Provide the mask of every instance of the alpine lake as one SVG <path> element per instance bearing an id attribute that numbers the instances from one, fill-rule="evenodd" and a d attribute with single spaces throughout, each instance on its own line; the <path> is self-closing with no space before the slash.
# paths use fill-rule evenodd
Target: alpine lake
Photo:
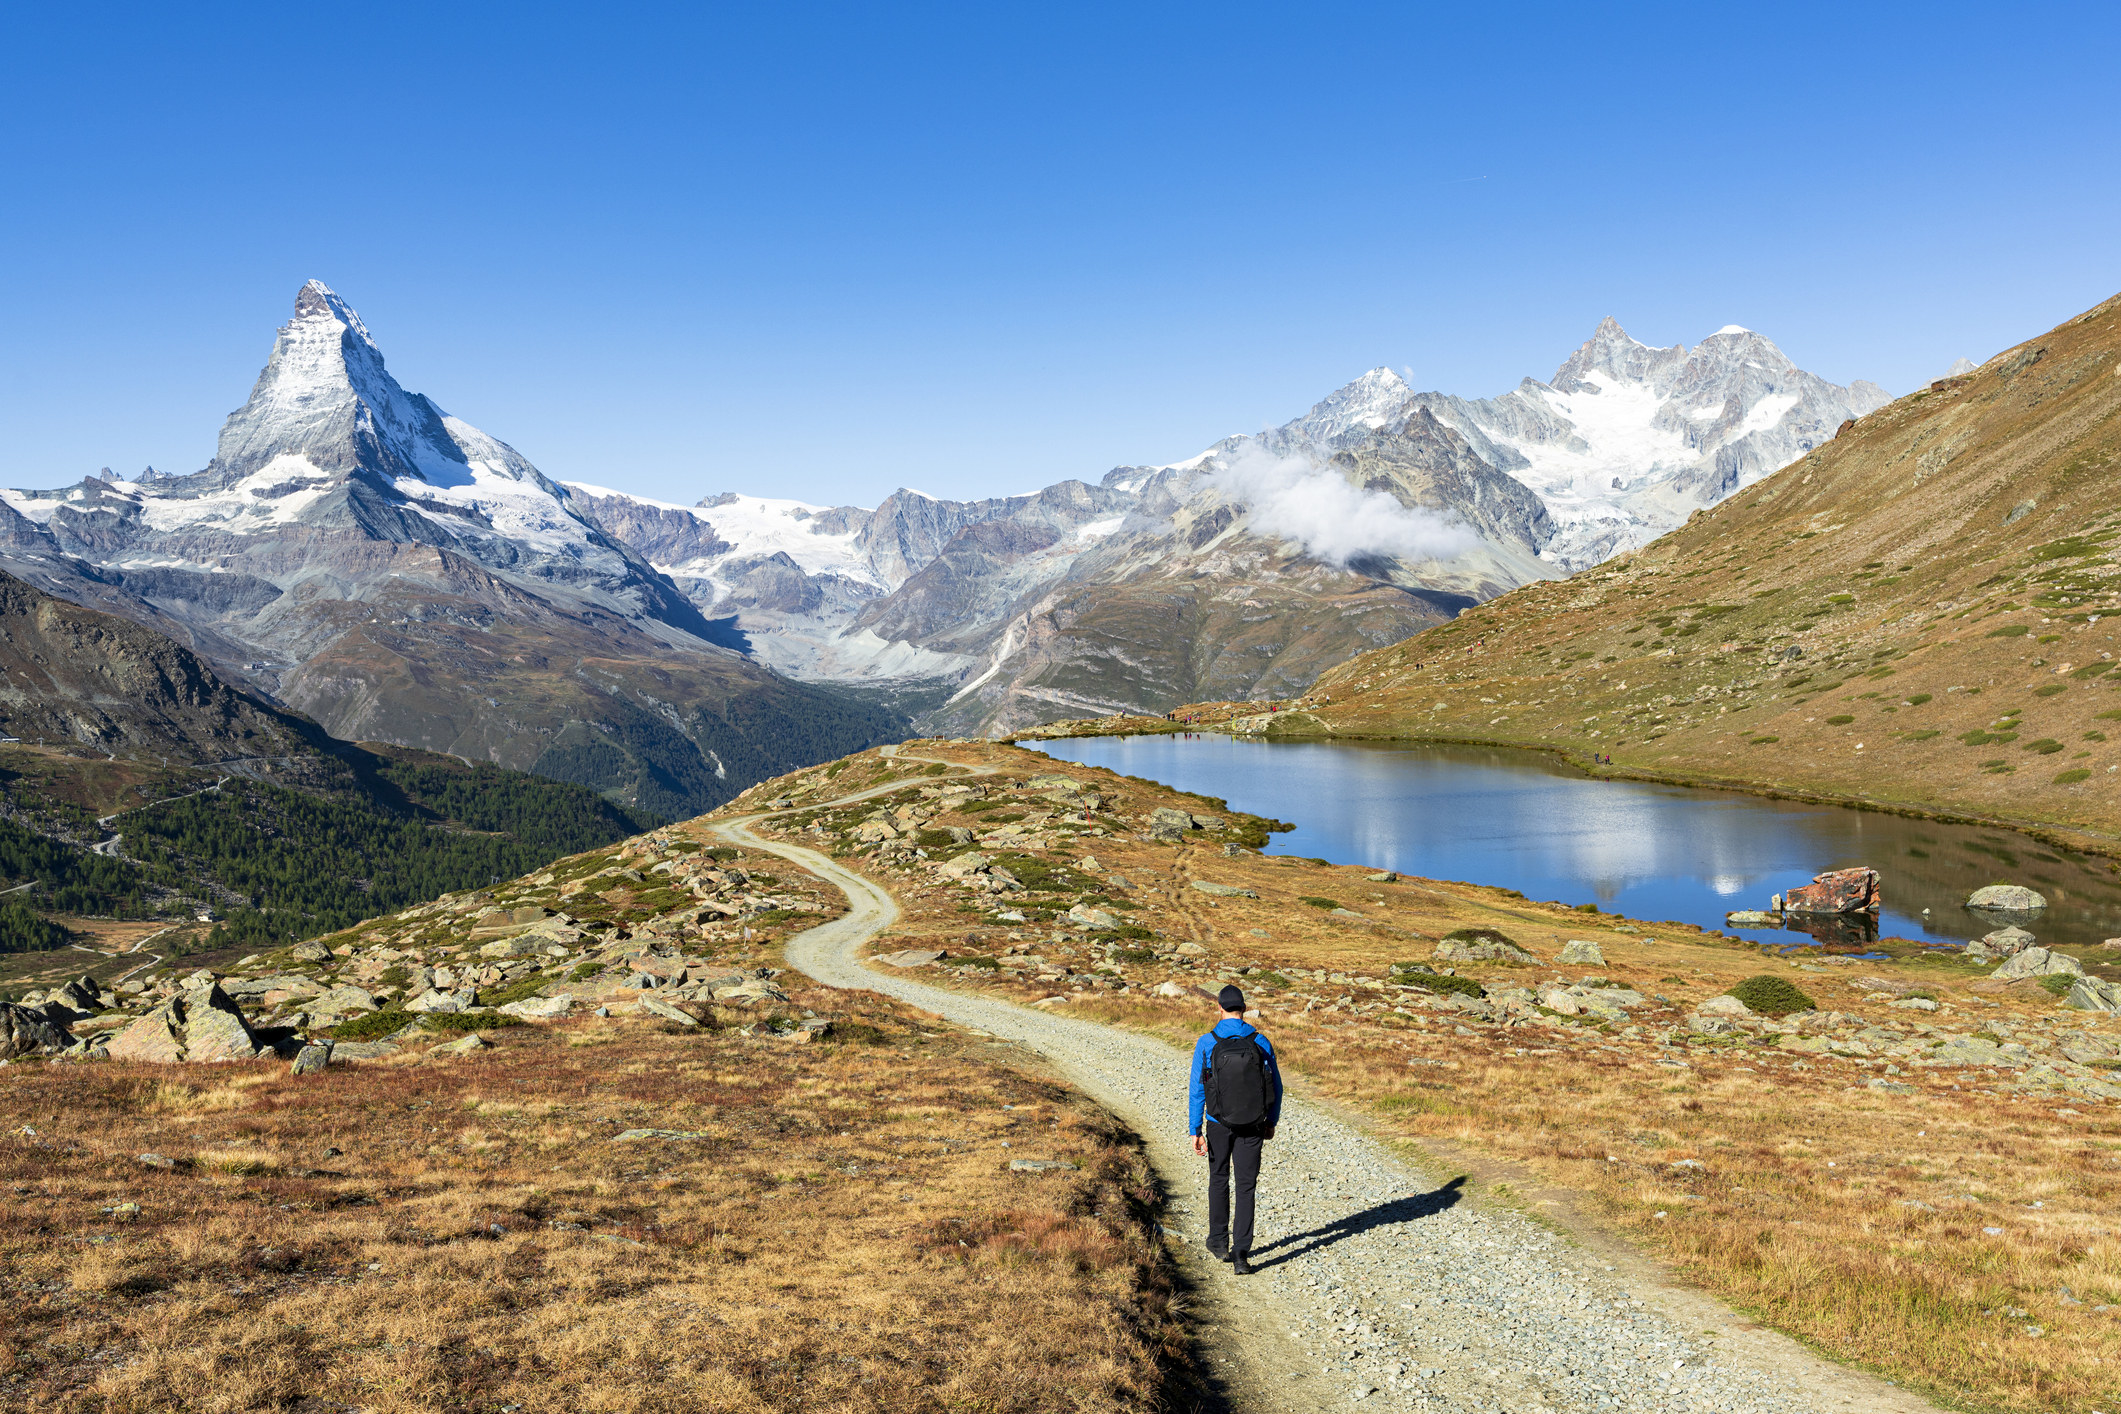
<path id="1" fill-rule="evenodd" d="M 1225 801 L 1231 808 L 1295 823 L 1295 831 L 1274 835 L 1267 852 L 1513 889 L 1532 899 L 1589 905 L 1634 919 L 1686 923 L 1781 948 L 1817 947 L 1860 954 L 1882 938 L 1952 948 L 2010 922 L 2028 928 L 2044 943 L 2086 944 L 2121 935 L 2121 866 L 2001 829 L 1943 823 L 1867 810 L 1790 802 L 1735 792 L 1594 778 L 1540 752 L 1372 742 L 1290 743 L 1187 733 L 1022 742 L 1058 760 L 1099 767 Z M 1863 866 L 1882 875 L 1884 909 L 1874 928 L 1863 918 L 1817 918 L 1781 929 L 1733 927 L 1724 920 L 1730 910 L 1768 908 L 1770 896 L 1809 882 L 1820 871 Z M 1967 895 L 1990 883 L 2027 884 L 2049 900 L 2046 910 L 2004 918 L 1965 908 Z"/>

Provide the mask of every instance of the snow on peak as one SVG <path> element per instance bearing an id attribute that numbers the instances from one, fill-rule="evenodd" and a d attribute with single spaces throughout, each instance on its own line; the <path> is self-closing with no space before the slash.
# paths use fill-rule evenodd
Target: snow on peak
<path id="1" fill-rule="evenodd" d="M 1733 324 L 1728 324 L 1718 329 L 1709 337 L 1717 337 L 1729 335 L 1749 335 L 1756 332 L 1746 327 Z"/>

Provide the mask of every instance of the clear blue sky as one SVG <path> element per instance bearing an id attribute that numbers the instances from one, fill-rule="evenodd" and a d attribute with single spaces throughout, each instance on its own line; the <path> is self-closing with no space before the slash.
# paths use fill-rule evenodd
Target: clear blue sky
<path id="1" fill-rule="evenodd" d="M 947 495 L 995 494 L 1191 454 L 1219 436 L 1285 419 L 1366 367 L 1407 367 L 1418 385 L 1483 396 L 1551 370 L 1609 312 L 1648 343 L 1692 342 L 1728 321 L 1761 329 L 1813 372 L 1907 391 L 1964 354 L 1978 360 L 2121 290 L 2121 112 L 2113 69 L 2121 12 L 2107 5 L 1029 6 L 12 6 L 0 23 L 0 485 L 57 485 L 100 467 L 197 470 L 248 389 L 303 279 L 321 277 L 362 311 L 401 381 L 518 448 L 550 474 L 686 501 L 723 488 L 865 505 L 900 483 Z"/>

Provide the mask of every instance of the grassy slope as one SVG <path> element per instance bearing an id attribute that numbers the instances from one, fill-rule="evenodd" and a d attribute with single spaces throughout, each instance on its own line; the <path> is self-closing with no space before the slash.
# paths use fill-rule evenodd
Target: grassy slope
<path id="1" fill-rule="evenodd" d="M 2046 826 L 2110 848 L 2121 838 L 2121 672 L 2110 669 L 2121 646 L 2121 595 L 2121 298 L 1993 359 L 1976 372 L 1909 396 L 1847 428 L 1832 442 L 1641 551 L 1562 582 L 1529 585 L 1410 640 L 1348 661 L 1317 684 L 1312 707 L 1274 719 L 1275 734 L 1352 734 L 1557 748 L 1582 761 L 1608 753 L 1619 770 L 1923 808 Z M 1251 703 L 1204 708 L 1199 715 L 1229 719 L 1258 711 Z"/>

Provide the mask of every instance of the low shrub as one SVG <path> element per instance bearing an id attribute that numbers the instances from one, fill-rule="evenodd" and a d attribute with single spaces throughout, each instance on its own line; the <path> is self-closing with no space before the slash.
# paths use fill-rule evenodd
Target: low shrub
<path id="1" fill-rule="evenodd" d="M 2038 979 L 2038 984 L 2051 995 L 2058 998 L 2066 996 L 2077 980 L 2075 976 L 2070 974 L 2051 974 Z"/>
<path id="2" fill-rule="evenodd" d="M 1484 997 L 1484 991 L 1480 983 L 1469 977 L 1449 976 L 1438 974 L 1406 974 L 1397 978 L 1401 983 L 1437 994 L 1455 994 L 1477 997 Z"/>
<path id="3" fill-rule="evenodd" d="M 420 1023 L 427 1030 L 443 1033 L 460 1035 L 469 1032 L 520 1026 L 526 1024 L 520 1017 L 490 1011 L 477 1010 L 465 1012 L 428 1014 Z"/>
<path id="4" fill-rule="evenodd" d="M 419 1017 L 401 1009 L 384 1009 L 346 1020 L 332 1027 L 328 1034 L 335 1040 L 359 1042 L 383 1039 L 415 1023 Z"/>
<path id="5" fill-rule="evenodd" d="M 1445 940 L 1470 942 L 1491 942 L 1518 948 L 1524 947 L 1514 939 L 1496 929 L 1485 927 L 1470 927 L 1452 930 L 1444 935 Z"/>
<path id="6" fill-rule="evenodd" d="M 1342 905 L 1339 901 L 1329 898 L 1314 896 L 1300 896 L 1299 901 L 1309 906 L 1328 911 L 1340 909 Z"/>
<path id="7" fill-rule="evenodd" d="M 1785 978 L 1772 975 L 1759 975 L 1746 979 L 1730 989 L 1728 994 L 1745 1004 L 1754 1013 L 1777 1017 L 1816 1009 L 1816 1003 L 1804 992 Z"/>
<path id="8" fill-rule="evenodd" d="M 2088 779 L 2092 773 L 2087 769 L 2079 768 L 2060 772 L 2054 779 L 2054 783 L 2060 785 L 2073 784 Z"/>

